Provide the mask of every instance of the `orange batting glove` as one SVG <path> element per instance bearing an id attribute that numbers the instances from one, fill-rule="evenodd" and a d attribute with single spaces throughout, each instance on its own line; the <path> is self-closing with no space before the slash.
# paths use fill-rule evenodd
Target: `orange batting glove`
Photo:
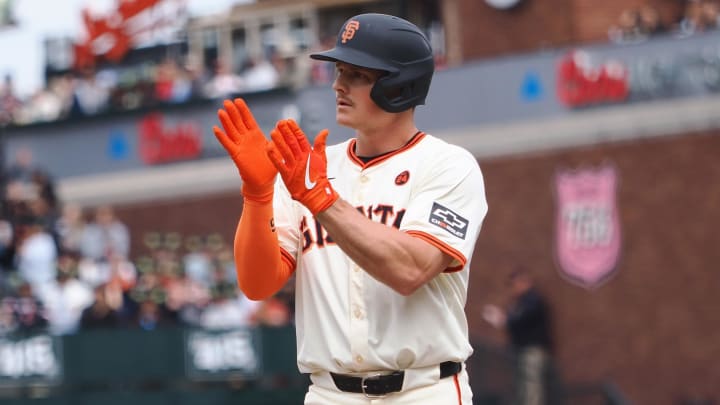
<path id="1" fill-rule="evenodd" d="M 239 171 L 243 181 L 242 192 L 246 200 L 254 201 L 260 203 L 267 203 L 272 201 L 275 177 L 278 171 L 268 157 L 266 151 L 268 141 L 257 124 L 250 110 L 244 100 L 238 97 L 233 101 L 227 100 L 223 101 L 224 109 L 218 110 L 218 116 L 225 131 L 214 125 L 213 130 L 216 137 L 226 150 L 234 162 Z"/>
<path id="2" fill-rule="evenodd" d="M 293 199 L 297 200 L 307 207 L 314 215 L 330 207 L 339 197 L 330 184 L 327 175 L 327 158 L 325 153 L 326 139 L 329 132 L 326 128 L 316 136 L 312 149 L 304 133 L 294 120 L 280 120 L 271 134 L 272 141 L 268 145 L 267 153 L 269 158 L 278 170 Z"/>

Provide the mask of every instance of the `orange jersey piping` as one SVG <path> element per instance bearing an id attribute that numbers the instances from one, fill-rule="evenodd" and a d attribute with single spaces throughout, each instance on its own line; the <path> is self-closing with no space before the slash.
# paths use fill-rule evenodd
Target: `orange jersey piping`
<path id="1" fill-rule="evenodd" d="M 351 161 L 363 169 L 379 164 L 405 151 L 418 144 L 425 136 L 425 132 L 419 132 L 409 143 L 398 149 L 389 153 L 380 156 L 365 163 L 355 154 L 356 139 L 351 140 L 348 145 L 347 154 Z"/>
<path id="2" fill-rule="evenodd" d="M 460 265 L 446 268 L 443 272 L 455 272 L 460 270 L 466 265 L 467 261 L 463 254 L 459 251 L 451 247 L 437 238 L 427 233 L 419 231 L 410 230 L 405 232 L 414 237 L 420 238 L 441 250 L 444 253 L 450 256 L 459 262 L 460 262 Z"/>

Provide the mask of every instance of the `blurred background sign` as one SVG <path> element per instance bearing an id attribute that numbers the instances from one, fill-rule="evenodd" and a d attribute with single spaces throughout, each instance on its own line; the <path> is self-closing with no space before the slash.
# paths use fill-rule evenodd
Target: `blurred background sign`
<path id="1" fill-rule="evenodd" d="M 45 334 L 25 337 L 0 338 L 0 386 L 29 384 L 30 383 L 39 383 L 46 384 L 59 383 L 62 377 L 62 357 L 61 342 L 59 337 Z"/>
<path id="2" fill-rule="evenodd" d="M 261 352 L 259 348 L 260 341 L 257 329 L 242 329 L 240 330 L 218 331 L 204 331 L 196 330 L 186 332 L 185 342 L 187 375 L 192 379 L 204 380 L 227 379 L 233 377 L 256 377 L 261 371 Z"/>

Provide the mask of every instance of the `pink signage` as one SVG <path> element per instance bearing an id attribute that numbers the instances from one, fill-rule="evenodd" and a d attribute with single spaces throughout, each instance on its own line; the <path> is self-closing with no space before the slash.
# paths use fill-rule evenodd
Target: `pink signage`
<path id="1" fill-rule="evenodd" d="M 614 273 L 619 257 L 621 242 L 621 232 L 616 198 L 617 180 L 616 169 L 609 164 L 596 169 L 568 170 L 558 172 L 555 179 L 556 203 L 556 231 L 555 239 L 557 260 L 561 274 L 570 281 L 586 288 L 596 288 L 608 279 Z"/>

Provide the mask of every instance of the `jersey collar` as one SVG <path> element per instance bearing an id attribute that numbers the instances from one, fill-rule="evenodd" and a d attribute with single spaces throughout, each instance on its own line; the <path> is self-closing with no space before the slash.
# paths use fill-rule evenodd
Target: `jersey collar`
<path id="1" fill-rule="evenodd" d="M 377 165 L 411 148 L 416 145 L 425 137 L 425 133 L 419 130 L 403 147 L 376 157 L 370 160 L 366 163 L 355 154 L 356 139 L 351 139 L 347 148 L 347 154 L 352 162 L 364 169 Z"/>

